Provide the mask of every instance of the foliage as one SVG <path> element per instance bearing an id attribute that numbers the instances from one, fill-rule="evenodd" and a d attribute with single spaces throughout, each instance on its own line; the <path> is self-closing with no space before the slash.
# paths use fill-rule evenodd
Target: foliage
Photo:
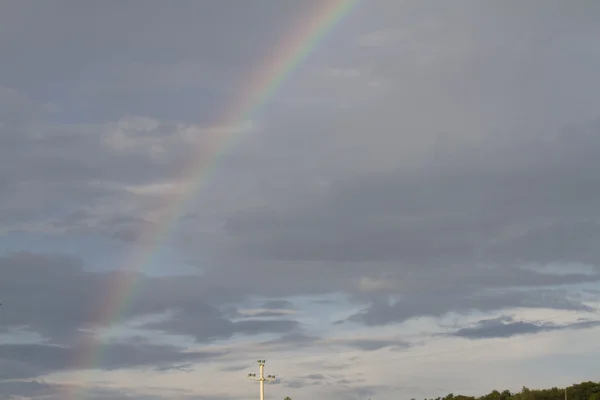
<path id="1" fill-rule="evenodd" d="M 550 389 L 530 389 L 524 386 L 521 391 L 516 393 L 512 393 L 507 390 L 500 392 L 495 390 L 483 396 L 478 397 L 449 394 L 444 397 L 439 397 L 429 400 L 565 400 L 565 389 L 554 387 Z M 600 400 L 600 382 L 592 382 L 590 381 L 572 385 L 566 388 L 567 400 Z"/>

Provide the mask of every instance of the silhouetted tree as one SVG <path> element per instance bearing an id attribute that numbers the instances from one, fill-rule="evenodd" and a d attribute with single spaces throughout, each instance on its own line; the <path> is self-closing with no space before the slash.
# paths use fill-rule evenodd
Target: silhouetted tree
<path id="1" fill-rule="evenodd" d="M 462 395 L 457 395 L 450 393 L 443 397 L 438 397 L 434 400 L 564 400 L 565 388 L 561 388 L 553 387 L 549 389 L 533 389 L 523 386 L 522 390 L 516 393 L 512 393 L 508 390 L 499 391 L 495 390 L 485 395 L 479 397 L 475 397 Z M 600 382 L 592 382 L 590 381 L 572 385 L 566 388 L 568 400 L 600 400 Z"/>

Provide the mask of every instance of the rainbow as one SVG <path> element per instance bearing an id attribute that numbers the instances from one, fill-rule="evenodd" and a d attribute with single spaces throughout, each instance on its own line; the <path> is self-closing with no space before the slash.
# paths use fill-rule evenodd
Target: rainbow
<path id="1" fill-rule="evenodd" d="M 109 289 L 106 295 L 94 310 L 93 319 L 103 326 L 109 326 L 121 318 L 136 291 L 140 271 L 152 258 L 169 235 L 173 227 L 187 207 L 188 203 L 207 181 L 217 164 L 219 156 L 223 154 L 246 125 L 273 96 L 285 81 L 302 62 L 306 59 L 328 33 L 356 6 L 359 0 L 322 0 L 318 6 L 308 17 L 301 20 L 299 26 L 294 30 L 276 46 L 271 54 L 253 70 L 254 74 L 248 79 L 249 84 L 240 93 L 236 99 L 216 121 L 214 127 L 219 134 L 208 145 L 208 149 L 202 148 L 203 156 L 183 171 L 182 176 L 186 177 L 185 188 L 172 198 L 153 229 L 143 232 L 140 239 L 144 246 L 138 246 L 134 252 L 124 263 L 125 273 L 114 273 L 108 284 Z M 102 358 L 102 344 L 92 339 L 81 344 L 71 365 L 78 370 L 91 370 Z M 67 399 L 77 399 L 80 390 L 71 389 Z M 84 382 L 78 382 L 77 387 Z"/>

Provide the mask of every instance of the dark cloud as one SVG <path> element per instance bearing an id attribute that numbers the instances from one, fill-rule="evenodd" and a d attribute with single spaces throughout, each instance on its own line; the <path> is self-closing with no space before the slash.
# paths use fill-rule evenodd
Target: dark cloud
<path id="1" fill-rule="evenodd" d="M 310 374 L 308 375 L 307 375 L 303 378 L 317 381 L 321 381 L 327 379 L 324 375 L 320 374 Z"/>
<path id="2" fill-rule="evenodd" d="M 336 304 L 340 303 L 338 301 L 330 300 L 324 299 L 326 300 L 313 300 L 312 303 L 314 304 L 325 305 Z"/>
<path id="3" fill-rule="evenodd" d="M 293 303 L 289 301 L 285 300 L 270 300 L 262 304 L 261 308 L 273 310 L 277 310 L 284 309 L 284 310 L 293 309 L 294 307 Z"/>
<path id="4" fill-rule="evenodd" d="M 30 399 L 51 398 L 54 396 L 57 400 L 59 395 L 63 393 L 64 388 L 59 385 L 55 385 L 37 381 L 14 381 L 6 382 L 0 381 L 0 393 L 8 399 L 18 399 L 25 396 Z"/>
<path id="5" fill-rule="evenodd" d="M 217 357 L 224 353 L 218 353 L 189 351 L 175 346 L 147 344 L 99 343 L 92 342 L 72 347 L 43 344 L 6 344 L 0 345 L 0 363 L 3 367 L 0 376 L 0 380 L 37 378 L 52 372 L 95 368 L 109 371 L 130 368 L 151 367 L 163 370 L 178 368 L 182 362 L 189 362 L 198 363 Z M 95 360 L 94 365 L 77 365 L 77 361 L 89 348 L 102 348 L 102 354 Z"/>
<path id="6" fill-rule="evenodd" d="M 375 351 L 386 348 L 397 350 L 408 349 L 412 344 L 402 339 L 341 339 L 329 340 L 325 337 L 318 337 L 318 336 L 295 332 L 282 335 L 278 338 L 261 343 L 274 352 L 279 348 L 283 349 L 287 347 L 302 348 L 327 345 L 332 347 L 342 346 L 365 351 Z M 344 365 L 330 368 L 331 369 L 342 369 L 348 367 Z M 321 365 L 319 365 L 319 369 L 329 369 Z"/>
<path id="7" fill-rule="evenodd" d="M 507 338 L 518 335 L 535 334 L 542 332 L 555 331 L 571 329 L 587 329 L 600 326 L 600 321 L 583 321 L 572 323 L 559 325 L 552 323 L 538 323 L 532 322 L 514 321 L 512 317 L 499 317 L 501 318 L 483 320 L 478 322 L 474 327 L 468 327 L 462 328 L 449 335 L 469 339 Z"/>
<path id="8" fill-rule="evenodd" d="M 198 152 L 192 150 L 193 146 L 181 138 L 177 127 L 159 124 L 155 127 L 143 118 L 102 126 L 92 126 L 52 127 L 38 135 L 19 127 L 14 134 L 6 132 L 14 129 L 0 125 L 0 179 L 10 190 L 0 192 L 0 228 L 4 231 L 36 231 L 42 227 L 47 232 L 88 236 L 96 234 L 129 242 L 136 239 L 140 231 L 151 229 L 153 222 L 143 219 L 148 211 L 165 204 L 160 191 L 152 195 L 138 195 L 128 191 L 127 187 L 164 182 L 178 175 L 188 159 L 198 156 Z M 123 212 L 121 207 L 135 196 L 137 205 L 135 211 Z M 169 153 L 160 162 L 153 154 L 152 148 Z M 155 131 L 158 137 L 146 138 L 143 133 L 148 129 Z M 124 140 L 124 145 L 110 145 L 113 135 L 117 141 Z M 13 167 L 27 159 L 22 168 Z M 184 155 L 186 146 L 189 151 L 188 156 Z M 107 213 L 97 211 L 103 207 Z M 4 172 L 13 170 L 9 175 Z"/>
<path id="9" fill-rule="evenodd" d="M 472 310 L 487 312 L 510 308 L 549 308 L 574 311 L 594 311 L 594 309 L 577 301 L 569 300 L 568 296 L 563 291 L 535 290 L 527 291 L 508 291 L 493 293 L 473 293 L 466 296 L 460 293 L 452 294 L 445 293 L 438 295 L 427 293 L 420 295 L 412 295 L 393 304 L 386 299 L 377 300 L 364 310 L 348 318 L 349 321 L 372 326 L 377 326 L 406 321 L 411 318 L 422 316 L 441 317 L 450 312 L 456 312 L 465 313 Z"/>
<path id="10" fill-rule="evenodd" d="M 374 351 L 379 350 L 384 348 L 405 349 L 411 347 L 410 343 L 400 340 L 388 340 L 366 339 L 356 339 L 352 340 L 343 341 L 345 345 L 366 351 Z"/>
<path id="11" fill-rule="evenodd" d="M 194 370 L 193 364 L 181 364 L 180 365 L 162 366 L 154 369 L 160 372 L 169 371 L 189 372 L 193 372 Z"/>
<path id="12" fill-rule="evenodd" d="M 311 346 L 321 339 L 317 336 L 299 332 L 294 332 L 281 335 L 279 338 L 270 340 L 260 344 L 274 346 L 289 346 L 300 347 Z"/>
<path id="13" fill-rule="evenodd" d="M 593 243 L 600 234 L 600 228 L 593 218 L 600 196 L 600 179 L 595 172 L 600 165 L 592 154 L 600 150 L 599 130 L 595 127 L 593 131 L 578 139 L 581 143 L 564 148 L 557 142 L 545 150 L 536 144 L 523 144 L 524 148 L 504 162 L 484 153 L 493 149 L 482 149 L 481 160 L 476 157 L 464 166 L 445 165 L 408 176 L 404 173 L 354 178 L 334 183 L 318 197 L 282 209 L 272 208 L 248 209 L 231 218 L 227 224 L 228 233 L 237 239 L 238 250 L 247 256 L 285 260 L 342 262 L 390 261 L 410 263 L 469 262 L 507 263 L 524 262 L 596 262 L 599 258 Z M 521 161 L 516 157 L 529 157 L 529 162 Z M 578 149 L 586 155 L 576 154 Z"/>
<path id="14" fill-rule="evenodd" d="M 236 334 L 255 334 L 269 332 L 286 332 L 294 329 L 298 324 L 292 320 L 274 321 L 248 320 L 233 322 L 225 317 L 219 306 L 232 301 L 239 301 L 244 299 L 224 288 L 208 285 L 201 277 L 150 277 L 145 275 L 120 272 L 97 273 L 84 270 L 81 259 L 62 255 L 47 255 L 27 253 L 17 253 L 0 258 L 0 291 L 3 303 L 2 328 L 6 329 L 24 327 L 58 343 L 70 342 L 80 335 L 82 329 L 105 325 L 108 321 L 98 319 L 97 315 L 90 311 L 102 306 L 116 285 L 135 281 L 139 290 L 119 319 L 109 323 L 121 322 L 130 318 L 172 311 L 173 316 L 169 321 L 147 324 L 148 328 L 159 329 L 166 332 L 193 335 L 199 342 L 214 338 L 226 338 Z"/>
<path id="15" fill-rule="evenodd" d="M 396 169 L 330 180 L 323 188 L 303 198 L 239 211 L 229 219 L 226 227 L 229 243 L 223 250 L 249 262 L 291 291 L 311 290 L 357 292 L 363 279 L 377 281 L 365 291 L 393 294 L 401 292 L 403 298 L 394 309 L 399 321 L 422 312 L 436 316 L 452 310 L 473 308 L 487 310 L 530 304 L 535 307 L 581 308 L 556 293 L 545 300 L 506 295 L 486 294 L 487 290 L 501 291 L 516 288 L 543 288 L 597 282 L 600 278 L 600 254 L 595 244 L 600 238 L 600 226 L 595 218 L 600 202 L 599 160 L 594 154 L 600 151 L 600 124 L 586 126 L 550 131 L 518 138 L 509 133 L 507 137 L 489 136 L 487 140 L 464 147 L 459 139 L 444 154 L 416 168 Z M 542 273 L 529 266 L 557 265 L 562 273 Z M 578 273 L 569 267 L 588 264 L 596 273 Z M 238 271 L 254 283 L 253 277 Z"/>
<path id="16" fill-rule="evenodd" d="M 286 381 L 284 384 L 284 386 L 292 389 L 299 389 L 306 385 L 302 381 L 296 380 L 292 380 L 290 381 Z"/>
<path id="17" fill-rule="evenodd" d="M 222 368 L 222 371 L 231 371 L 235 372 L 249 369 L 251 366 L 246 364 L 244 365 L 235 365 L 229 366 Z"/>
<path id="18" fill-rule="evenodd" d="M 118 239 L 124 242 L 128 242 L 139 243 L 143 241 L 143 232 L 154 231 L 158 228 L 155 223 L 140 218 L 132 217 L 117 217 L 107 221 L 102 221 L 102 223 L 98 225 L 98 228 L 102 227 L 105 228 L 107 234 L 112 231 L 111 237 Z"/>
<path id="19" fill-rule="evenodd" d="M 469 276 L 467 289 L 455 287 L 469 295 L 474 287 L 525 285 L 522 272 L 512 267 L 524 263 L 597 263 L 598 251 L 593 244 L 600 234 L 595 216 L 599 198 L 597 170 L 598 125 L 582 123 L 583 105 L 595 103 L 597 91 L 579 81 L 563 87 L 564 93 L 581 93 L 578 102 L 561 100 L 564 96 L 543 96 L 544 108 L 532 96 L 545 92 L 569 71 L 577 70 L 575 59 L 591 65 L 583 48 L 566 58 L 562 31 L 540 52 L 523 51 L 529 46 L 540 46 L 540 35 L 558 22 L 554 13 L 544 9 L 534 28 L 511 10 L 502 8 L 502 21 L 512 24 L 520 46 L 504 46 L 506 38 L 480 21 L 497 27 L 496 11 L 483 7 L 471 16 L 440 7 L 435 24 L 421 23 L 432 16 L 413 4 L 401 12 L 393 6 L 380 4 L 362 15 L 367 21 L 374 16 L 385 26 L 357 26 L 347 31 L 353 39 L 343 42 L 352 56 L 333 55 L 303 71 L 295 85 L 276 100 L 307 96 L 312 107 L 278 109 L 247 145 L 224 158 L 220 177 L 204 197 L 231 205 L 232 215 L 216 212 L 205 203 L 183 214 L 194 217 L 186 237 L 191 249 L 182 244 L 186 259 L 203 258 L 207 277 L 244 292 L 309 294 L 353 290 L 362 276 L 392 281 L 404 280 L 433 291 L 441 290 L 429 277 L 434 266 L 445 278 Z M 170 182 L 212 146 L 203 122 L 196 127 L 163 121 L 156 99 L 168 99 L 175 109 L 191 103 L 200 119 L 223 101 L 222 84 L 229 93 L 249 71 L 246 62 L 259 60 L 272 45 L 277 32 L 315 4 L 267 6 L 267 1 L 240 13 L 218 6 L 202 7 L 190 4 L 165 10 L 155 1 L 142 8 L 125 6 L 117 14 L 112 6 L 69 10 L 69 21 L 58 23 L 67 4 L 59 2 L 54 8 L 4 5 L 2 31 L 30 46 L 57 43 L 51 62 L 37 62 L 44 52 L 15 53 L 13 42 L 0 44 L 14 62 L 1 67 L 0 74 L 16 88 L 3 91 L 6 104 L 25 113 L 44 104 L 38 91 L 51 92 L 44 82 L 62 82 L 55 99 L 73 115 L 89 115 L 111 123 L 46 123 L 34 128 L 15 122 L 0 137 L 0 158 L 9 174 L 0 180 L 15 188 L 0 194 L 0 225 L 25 231 L 82 234 L 98 233 L 130 243 L 156 227 L 147 209 L 163 211 L 171 192 L 154 188 L 163 196 L 147 196 L 139 186 Z M 332 70 L 354 71 L 352 81 L 382 80 L 388 89 L 362 104 L 360 111 L 321 106 L 325 81 L 310 76 Z M 574 22 L 567 37 L 587 38 L 594 27 L 577 5 L 564 18 Z M 353 45 L 372 28 L 380 29 L 389 48 L 371 44 L 368 51 Z M 388 14 L 405 20 L 410 46 L 385 29 Z M 548 285 L 584 281 L 585 277 L 551 277 L 530 273 L 528 285 Z M 197 94 L 195 102 L 162 95 L 188 85 L 190 79 Z M 279 15 L 258 27 L 245 19 L 252 15 Z M 235 31 L 220 32 L 219 17 L 239 22 Z M 157 31 L 131 28 L 146 20 L 154 21 Z M 25 30 L 14 20 L 34 21 L 33 30 Z M 527 129 L 543 117 L 550 120 L 535 131 Z M 418 49 L 440 50 L 438 61 Z M 492 270 L 474 269 L 475 264 L 492 265 Z M 126 115 L 149 115 L 153 118 L 122 118 Z M 545 74 L 538 74 L 535 65 L 545 65 Z M 336 85 L 330 72 L 327 85 Z M 74 38 L 64 33 L 81 30 Z M 581 124 L 560 128 L 571 121 Z M 215 47 L 213 37 L 224 41 Z"/>
<path id="20" fill-rule="evenodd" d="M 222 104 L 224 90 L 240 83 L 248 74 L 247 66 L 263 58 L 277 42 L 278 32 L 314 6 L 313 1 L 301 4 L 286 2 L 273 5 L 263 1 L 252 6 L 202 5 L 192 2 L 185 2 L 175 7 L 166 7 L 158 1 L 146 2 L 141 9 L 138 3 L 116 7 L 109 5 L 73 8 L 69 1 L 58 1 L 50 5 L 23 5 L 18 2 L 3 3 L 0 9 L 0 37 L 13 37 L 13 42 L 0 42 L 2 57 L 13 61 L 0 67 L 0 75 L 5 81 L 41 96 L 45 91 L 49 91 L 74 113 L 96 120 L 114 119 L 126 114 L 151 114 L 166 118 L 185 118 L 194 119 L 217 111 Z M 19 42 L 22 48 L 53 49 L 51 54 L 46 51 L 19 52 L 11 43 Z M 222 20 L 237 27 L 232 30 L 222 30 Z M 263 23 L 258 25 L 249 22 L 254 18 L 264 18 Z M 151 21 L 155 29 L 142 29 L 147 21 Z M 220 38 L 215 43 L 215 33 Z M 32 28 L 24 30 L 24 24 Z M 71 32 L 79 32 L 74 38 Z"/>
<path id="21" fill-rule="evenodd" d="M 264 311 L 256 313 L 253 313 L 253 317 L 258 318 L 269 318 L 280 317 L 289 315 L 289 313 L 283 310 L 271 310 L 269 311 Z"/>
<path id="22" fill-rule="evenodd" d="M 92 323 L 92 316 L 90 312 L 104 293 L 101 288 L 109 283 L 108 276 L 87 273 L 82 268 L 83 263 L 80 259 L 62 255 L 40 255 L 29 253 L 19 253 L 0 258 L 0 269 L 2 276 L 0 283 L 0 291 L 3 297 L 3 329 L 24 326 L 47 337 L 69 337 L 79 328 Z"/>
<path id="23" fill-rule="evenodd" d="M 293 389 L 298 389 L 309 386 L 319 386 L 327 384 L 327 380 L 328 382 L 332 378 L 322 374 L 316 373 L 302 376 L 289 380 L 285 380 L 284 386 Z"/>
<path id="24" fill-rule="evenodd" d="M 12 400 L 19 400 L 25 398 L 29 400 L 63 400 L 65 395 L 76 391 L 79 393 L 85 393 L 85 398 L 91 400 L 165 400 L 172 397 L 167 395 L 164 396 L 152 394 L 140 394 L 126 388 L 80 387 L 50 383 L 42 381 L 31 380 L 29 381 L 0 381 L 0 395 L 3 399 Z M 197 400 L 206 399 L 217 400 L 221 398 L 217 397 L 212 397 L 195 395 L 184 391 L 178 391 L 177 398 L 184 400 Z"/>
<path id="25" fill-rule="evenodd" d="M 216 308 L 212 312 L 206 309 L 197 308 L 199 309 L 186 310 L 178 312 L 166 321 L 146 324 L 144 328 L 167 332 L 193 336 L 198 342 L 205 342 L 214 339 L 225 338 L 229 338 L 237 334 L 246 335 L 253 335 L 265 333 L 283 333 L 290 332 L 298 328 L 299 324 L 297 321 L 289 320 L 272 320 L 248 319 L 234 322 L 225 318 L 219 317 Z M 211 316 L 208 318 L 202 318 L 201 315 L 206 315 Z"/>

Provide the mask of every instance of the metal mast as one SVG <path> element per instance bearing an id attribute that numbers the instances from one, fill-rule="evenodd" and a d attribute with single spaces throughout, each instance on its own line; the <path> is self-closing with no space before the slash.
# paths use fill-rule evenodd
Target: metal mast
<path id="1" fill-rule="evenodd" d="M 276 379 L 275 375 L 270 375 L 264 376 L 264 368 L 266 360 L 258 360 L 257 362 L 259 366 L 259 373 L 258 377 L 253 373 L 248 373 L 248 379 L 258 381 L 260 386 L 260 400 L 264 400 L 264 382 L 272 382 Z"/>

